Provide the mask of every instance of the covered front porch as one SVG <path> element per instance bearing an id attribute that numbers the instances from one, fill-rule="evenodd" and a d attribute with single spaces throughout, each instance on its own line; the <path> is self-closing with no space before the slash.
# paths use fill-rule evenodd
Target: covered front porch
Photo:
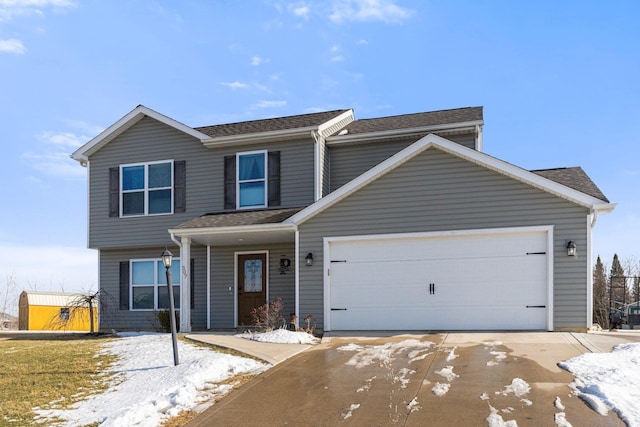
<path id="1" fill-rule="evenodd" d="M 182 263 L 181 284 L 192 283 L 193 268 L 204 269 L 205 275 L 200 269 L 193 290 L 191 286 L 180 286 L 180 300 L 193 301 L 191 293 L 199 295 L 196 306 L 201 307 L 205 302 L 205 330 L 235 328 L 252 325 L 251 310 L 280 297 L 284 304 L 282 313 L 287 323 L 291 314 L 299 316 L 299 266 L 306 263 L 304 257 L 300 255 L 298 230 L 295 224 L 282 222 L 302 209 L 290 209 L 265 210 L 203 215 L 169 230 L 172 239 L 179 247 L 181 260 L 197 258 L 196 263 Z M 180 332 L 192 332 L 192 307 L 185 303 L 180 311 Z"/>

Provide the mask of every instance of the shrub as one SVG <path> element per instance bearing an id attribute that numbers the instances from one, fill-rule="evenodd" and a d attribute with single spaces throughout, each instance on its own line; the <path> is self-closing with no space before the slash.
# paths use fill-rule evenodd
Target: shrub
<path id="1" fill-rule="evenodd" d="M 251 311 L 252 322 L 253 326 L 265 331 L 270 331 L 277 328 L 285 326 L 285 320 L 282 314 L 282 310 L 284 309 L 284 304 L 281 297 L 277 297 L 269 303 L 269 302 L 259 307 L 255 308 Z"/>
<path id="2" fill-rule="evenodd" d="M 161 310 L 155 312 L 155 317 L 159 325 L 153 325 L 158 329 L 164 332 L 171 332 L 170 317 L 169 310 Z M 179 330 L 180 321 L 179 312 L 175 312 L 176 325 L 176 329 Z"/>

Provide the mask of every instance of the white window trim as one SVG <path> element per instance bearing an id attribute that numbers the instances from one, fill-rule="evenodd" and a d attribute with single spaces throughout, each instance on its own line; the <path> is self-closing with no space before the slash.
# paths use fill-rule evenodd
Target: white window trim
<path id="1" fill-rule="evenodd" d="M 257 150 L 253 151 L 240 152 L 236 153 L 236 174 L 235 178 L 236 184 L 236 210 L 243 210 L 259 208 L 264 208 L 268 206 L 268 167 L 268 150 Z M 251 155 L 254 154 L 264 154 L 264 178 L 260 180 L 248 180 L 242 181 L 242 183 L 259 182 L 264 182 L 264 205 L 258 205 L 248 206 L 242 207 L 240 204 L 241 195 L 240 190 L 240 185 L 241 183 L 239 178 L 240 172 L 240 157 L 247 155 Z"/>
<path id="2" fill-rule="evenodd" d="M 138 163 L 124 164 L 120 165 L 119 200 L 119 214 L 121 218 L 126 218 L 146 216 L 170 215 L 174 213 L 174 201 L 175 193 L 174 189 L 175 185 L 174 168 L 174 160 L 172 159 L 166 160 Z M 149 209 L 149 178 L 148 174 L 149 169 L 149 165 L 160 164 L 164 164 L 165 163 L 170 163 L 171 185 L 167 187 L 159 187 L 151 189 L 151 191 L 169 189 L 171 192 L 170 211 L 168 212 L 150 214 L 148 211 Z M 144 166 L 144 189 L 123 191 L 123 169 L 129 167 L 135 167 L 137 166 Z M 144 194 L 144 212 L 141 214 L 123 214 L 124 202 L 124 194 L 127 193 L 140 192 L 141 190 Z"/>
<path id="3" fill-rule="evenodd" d="M 147 262 L 151 261 L 162 264 L 162 258 L 141 258 L 139 259 L 129 259 L 129 310 L 137 312 L 151 312 L 166 309 L 158 308 L 158 288 L 167 285 L 159 284 L 158 270 L 157 265 L 154 265 L 154 284 L 147 284 L 133 285 L 133 262 Z M 150 309 L 140 309 L 133 308 L 133 287 L 150 287 L 154 287 L 154 308 Z M 182 275 L 180 275 L 180 283 L 174 286 L 182 287 Z M 173 260 L 176 261 L 176 260 L 180 261 L 180 258 L 174 256 Z M 179 312 L 181 308 L 175 308 L 175 310 Z M 182 270 L 182 263 L 180 263 L 180 270 Z M 182 300 L 181 305 L 182 307 Z"/>

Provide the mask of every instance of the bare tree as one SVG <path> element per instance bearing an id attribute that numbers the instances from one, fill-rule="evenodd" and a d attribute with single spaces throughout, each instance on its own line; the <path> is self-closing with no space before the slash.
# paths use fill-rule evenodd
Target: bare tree
<path id="1" fill-rule="evenodd" d="M 10 314 L 9 311 L 14 311 L 17 306 L 17 289 L 15 277 L 13 273 L 8 275 L 7 274 L 4 285 L 0 290 L 0 329 L 4 329 L 7 324 L 13 323 L 4 318 Z"/>
<path id="2" fill-rule="evenodd" d="M 76 321 L 84 320 L 89 316 L 90 334 L 96 334 L 96 329 L 95 320 L 99 310 L 103 313 L 111 307 L 114 299 L 107 293 L 102 290 L 79 294 L 70 301 L 68 307 L 63 307 L 64 311 L 64 315 L 57 315 L 51 318 L 48 324 L 53 329 L 65 329 Z"/>

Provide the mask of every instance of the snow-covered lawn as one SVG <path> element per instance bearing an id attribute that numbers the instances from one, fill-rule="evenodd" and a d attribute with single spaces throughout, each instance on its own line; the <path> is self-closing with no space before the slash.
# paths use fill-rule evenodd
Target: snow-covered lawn
<path id="1" fill-rule="evenodd" d="M 629 343 L 617 345 L 610 353 L 587 353 L 560 364 L 561 367 L 571 372 L 575 377 L 572 387 L 576 390 L 576 394 L 585 401 L 595 410 L 605 416 L 609 410 L 614 410 L 629 427 L 640 427 L 640 413 L 638 406 L 640 399 L 640 344 Z"/>
<path id="2" fill-rule="evenodd" d="M 170 334 L 123 334 L 120 338 L 105 345 L 104 351 L 118 356 L 118 362 L 107 372 L 114 374 L 115 380 L 108 391 L 72 405 L 66 409 L 36 409 L 42 421 L 56 417 L 63 420 L 65 426 L 79 426 L 96 423 L 102 426 L 155 426 L 184 410 L 189 410 L 224 395 L 233 388 L 233 378 L 242 374 L 256 374 L 268 369 L 270 365 L 251 359 L 225 354 L 179 341 L 180 366 L 174 367 Z M 613 409 L 630 427 L 640 427 L 640 413 L 636 406 L 640 399 L 640 344 L 621 344 L 610 353 L 588 353 L 559 364 L 575 375 L 575 381 L 572 385 L 577 394 L 602 415 Z M 339 347 L 338 351 L 354 353 L 347 363 L 357 369 L 372 364 L 391 367 L 391 362 L 402 354 L 411 366 L 436 350 L 431 342 L 409 339 L 401 342 L 382 345 L 368 345 L 350 344 Z M 314 344 L 318 340 L 305 333 L 278 330 L 262 334 L 241 334 L 243 338 L 266 342 Z M 433 387 L 432 392 L 438 396 L 448 394 L 451 382 L 461 381 L 454 371 L 457 356 L 454 348 L 448 350 L 447 362 L 453 363 L 435 373 L 443 379 Z M 532 404 L 525 398 L 531 387 L 521 378 L 514 378 L 512 382 L 496 393 L 512 394 L 528 405 Z M 514 420 L 504 421 L 498 410 L 489 404 L 489 416 L 485 419 L 489 426 L 518 426 Z M 415 371 L 406 367 L 393 372 L 394 382 L 404 388 Z M 559 396 L 554 404 L 558 411 L 555 415 L 555 426 L 570 427 Z M 493 351 L 493 347 L 501 343 L 485 343 L 487 351 L 495 358 L 487 369 L 499 365 L 504 357 L 502 353 Z M 366 379 L 356 393 L 365 392 L 371 387 L 375 377 Z M 360 405 L 356 400 L 342 417 L 349 418 L 359 409 Z M 410 412 L 421 410 L 420 403 L 415 399 L 406 406 Z M 491 394 L 485 393 L 478 398 L 489 401 Z"/>
<path id="3" fill-rule="evenodd" d="M 118 360 L 107 373 L 113 373 L 115 378 L 109 390 L 72 405 L 65 409 L 56 409 L 56 405 L 52 403 L 52 409 L 35 409 L 41 420 L 50 420 L 56 417 L 64 421 L 64 426 L 82 426 L 98 422 L 102 426 L 127 426 L 154 427 L 182 411 L 192 409 L 203 403 L 212 401 L 229 392 L 234 386 L 233 378 L 242 374 L 256 374 L 268 369 L 271 365 L 247 358 L 220 353 L 178 340 L 178 349 L 180 364 L 174 368 L 171 334 L 127 333 L 105 345 L 103 351 L 118 356 Z M 266 342 L 313 341 L 313 337 L 302 337 L 301 333 L 274 331 L 275 332 L 253 335 Z"/>

